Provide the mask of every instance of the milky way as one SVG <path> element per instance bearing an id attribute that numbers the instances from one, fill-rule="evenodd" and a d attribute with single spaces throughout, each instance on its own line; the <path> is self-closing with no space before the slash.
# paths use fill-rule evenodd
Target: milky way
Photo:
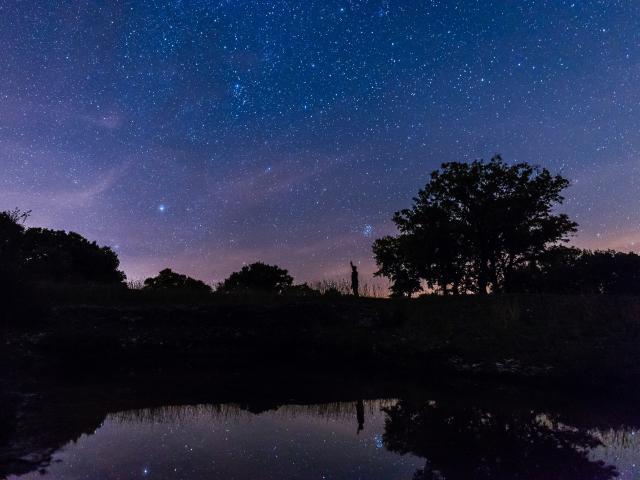
<path id="1" fill-rule="evenodd" d="M 640 1 L 412 1 L 277 1 L 19 1 L 0 0 L 0 210 L 16 207 L 33 210 L 30 224 L 72 230 L 115 248 L 129 278 L 142 278 L 167 266 L 209 281 L 219 280 L 246 262 L 261 260 L 287 267 L 299 281 L 348 276 L 350 259 L 359 263 L 366 281 L 374 269 L 370 246 L 375 237 L 392 232 L 391 213 L 406 206 L 440 162 L 486 158 L 498 152 L 508 161 L 529 161 L 561 172 L 573 180 L 564 209 L 581 224 L 577 245 L 631 249 L 640 244 L 640 187 Z"/>

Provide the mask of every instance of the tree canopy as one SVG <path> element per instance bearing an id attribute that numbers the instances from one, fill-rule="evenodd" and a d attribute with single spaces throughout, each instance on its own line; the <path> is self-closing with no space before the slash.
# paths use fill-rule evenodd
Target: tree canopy
<path id="1" fill-rule="evenodd" d="M 186 291 L 207 293 L 211 292 L 211 287 L 200 280 L 195 279 L 185 275 L 174 272 L 171 269 L 167 268 L 159 272 L 159 274 L 155 277 L 151 277 L 144 280 L 144 285 L 143 289 L 148 290 L 177 290 Z"/>
<path id="2" fill-rule="evenodd" d="M 119 262 L 117 255 L 110 247 L 102 247 L 74 232 L 36 228 L 30 228 L 25 231 L 22 248 L 24 256 L 25 270 L 29 277 L 36 280 L 51 280 L 69 282 L 121 283 L 125 278 L 124 273 L 118 270 Z"/>
<path id="3" fill-rule="evenodd" d="M 374 242 L 374 253 L 379 266 L 378 275 L 383 275 L 391 280 L 391 295 L 395 297 L 405 296 L 409 296 L 421 290 L 421 285 L 419 276 L 414 264 L 406 254 L 410 249 L 405 246 L 409 237 L 392 237 L 388 236 Z"/>
<path id="4" fill-rule="evenodd" d="M 217 291 L 224 293 L 258 292 L 274 294 L 282 294 L 293 285 L 293 279 L 286 270 L 274 265 L 269 265 L 261 262 L 257 262 L 246 266 L 243 266 L 241 270 L 233 273 L 225 280 L 218 285 Z"/>
<path id="5" fill-rule="evenodd" d="M 513 290 L 518 292 L 541 293 L 585 294 L 640 294 L 640 256 L 634 253 L 627 253 L 610 250 L 603 251 L 599 250 L 594 251 L 579 249 L 574 247 L 556 246 L 543 252 L 535 259 L 528 264 L 515 271 L 513 281 Z"/>
<path id="6" fill-rule="evenodd" d="M 10 212 L 0 212 L 0 264 L 3 277 L 13 276 L 30 281 L 50 281 L 72 283 L 88 282 L 93 283 L 122 283 L 125 278 L 124 273 L 119 270 L 119 261 L 115 252 L 110 247 L 102 247 L 74 232 L 59 231 L 41 228 L 24 228 L 23 224 L 29 213 L 15 210 Z"/>
<path id="7" fill-rule="evenodd" d="M 561 193 L 570 183 L 560 175 L 553 175 L 547 170 L 524 163 L 509 165 L 496 155 L 488 162 L 479 160 L 469 163 L 450 162 L 442 164 L 441 168 L 431 173 L 430 180 L 414 199 L 413 206 L 395 213 L 393 220 L 399 231 L 399 236 L 379 238 L 372 247 L 379 268 L 377 275 L 387 276 L 393 282 L 392 291 L 396 294 L 410 294 L 416 291 L 419 283 L 424 282 L 431 289 L 449 293 L 510 291 L 513 273 L 554 243 L 568 240 L 568 235 L 576 231 L 577 226 L 566 214 L 554 213 L 553 208 L 564 200 Z"/>
<path id="8" fill-rule="evenodd" d="M 5 278 L 15 275 L 17 270 L 22 266 L 21 244 L 24 233 L 24 228 L 23 224 L 30 212 L 22 212 L 17 209 L 12 211 L 6 211 L 0 212 L 0 277 Z"/>

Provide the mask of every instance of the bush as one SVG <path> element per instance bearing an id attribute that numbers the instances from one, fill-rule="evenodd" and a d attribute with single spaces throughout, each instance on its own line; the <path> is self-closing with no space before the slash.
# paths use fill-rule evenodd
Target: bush
<path id="1" fill-rule="evenodd" d="M 257 262 L 250 265 L 242 267 L 240 271 L 232 273 L 229 277 L 218 285 L 217 291 L 221 293 L 248 293 L 252 292 L 274 294 L 283 294 L 292 287 L 293 279 L 288 273 L 288 271 L 277 266 L 265 264 L 261 262 Z"/>
<path id="2" fill-rule="evenodd" d="M 167 268 L 159 272 L 160 273 L 155 277 L 148 278 L 144 281 L 144 285 L 142 288 L 145 290 L 182 290 L 205 293 L 211 293 L 211 287 L 203 282 L 185 275 L 174 272 L 171 269 Z"/>

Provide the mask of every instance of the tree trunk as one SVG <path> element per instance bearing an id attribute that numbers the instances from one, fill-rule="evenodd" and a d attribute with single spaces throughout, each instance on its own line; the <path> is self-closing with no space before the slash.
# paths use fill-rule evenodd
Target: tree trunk
<path id="1" fill-rule="evenodd" d="M 478 293 L 481 295 L 487 295 L 487 286 L 488 278 L 487 273 L 486 262 L 482 262 L 480 265 L 478 279 Z"/>
<path id="2" fill-rule="evenodd" d="M 512 273 L 514 269 L 514 255 L 509 255 L 504 269 L 503 288 L 506 293 L 511 293 L 512 287 L 511 285 Z"/>
<path id="3" fill-rule="evenodd" d="M 498 281 L 497 269 L 495 259 L 492 259 L 490 263 L 489 264 L 489 275 L 490 281 L 492 285 L 492 293 L 499 293 L 501 290 Z"/>

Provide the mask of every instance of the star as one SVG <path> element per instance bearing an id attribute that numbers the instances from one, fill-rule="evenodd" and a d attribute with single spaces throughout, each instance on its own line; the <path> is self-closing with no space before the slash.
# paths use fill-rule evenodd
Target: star
<path id="1" fill-rule="evenodd" d="M 526 161 L 565 175 L 572 181 L 565 205 L 568 215 L 580 222 L 579 246 L 604 248 L 637 241 L 640 210 L 635 207 L 638 194 L 639 92 L 637 2 L 529 2 L 484 2 L 480 13 L 477 0 L 415 2 L 410 0 L 265 2 L 245 0 L 210 2 L 129 2 L 124 17 L 118 2 L 89 2 L 69 20 L 66 9 L 43 10 L 39 0 L 3 3 L 3 18 L 16 19 L 0 30 L 0 43 L 14 55 L 0 56 L 0 146 L 0 209 L 19 207 L 32 210 L 31 224 L 76 231 L 103 245 L 120 245 L 122 268 L 132 280 L 157 274 L 149 265 L 163 265 L 210 282 L 237 270 L 245 257 L 271 261 L 296 273 L 296 280 L 313 282 L 339 270 L 339 256 L 350 255 L 366 269 L 375 268 L 371 245 L 377 236 L 392 234 L 392 213 L 405 208 L 443 161 L 467 161 L 500 153 L 509 161 Z M 221 260 L 215 272 L 193 262 L 194 253 Z M 343 240 L 353 232 L 356 243 Z"/>

